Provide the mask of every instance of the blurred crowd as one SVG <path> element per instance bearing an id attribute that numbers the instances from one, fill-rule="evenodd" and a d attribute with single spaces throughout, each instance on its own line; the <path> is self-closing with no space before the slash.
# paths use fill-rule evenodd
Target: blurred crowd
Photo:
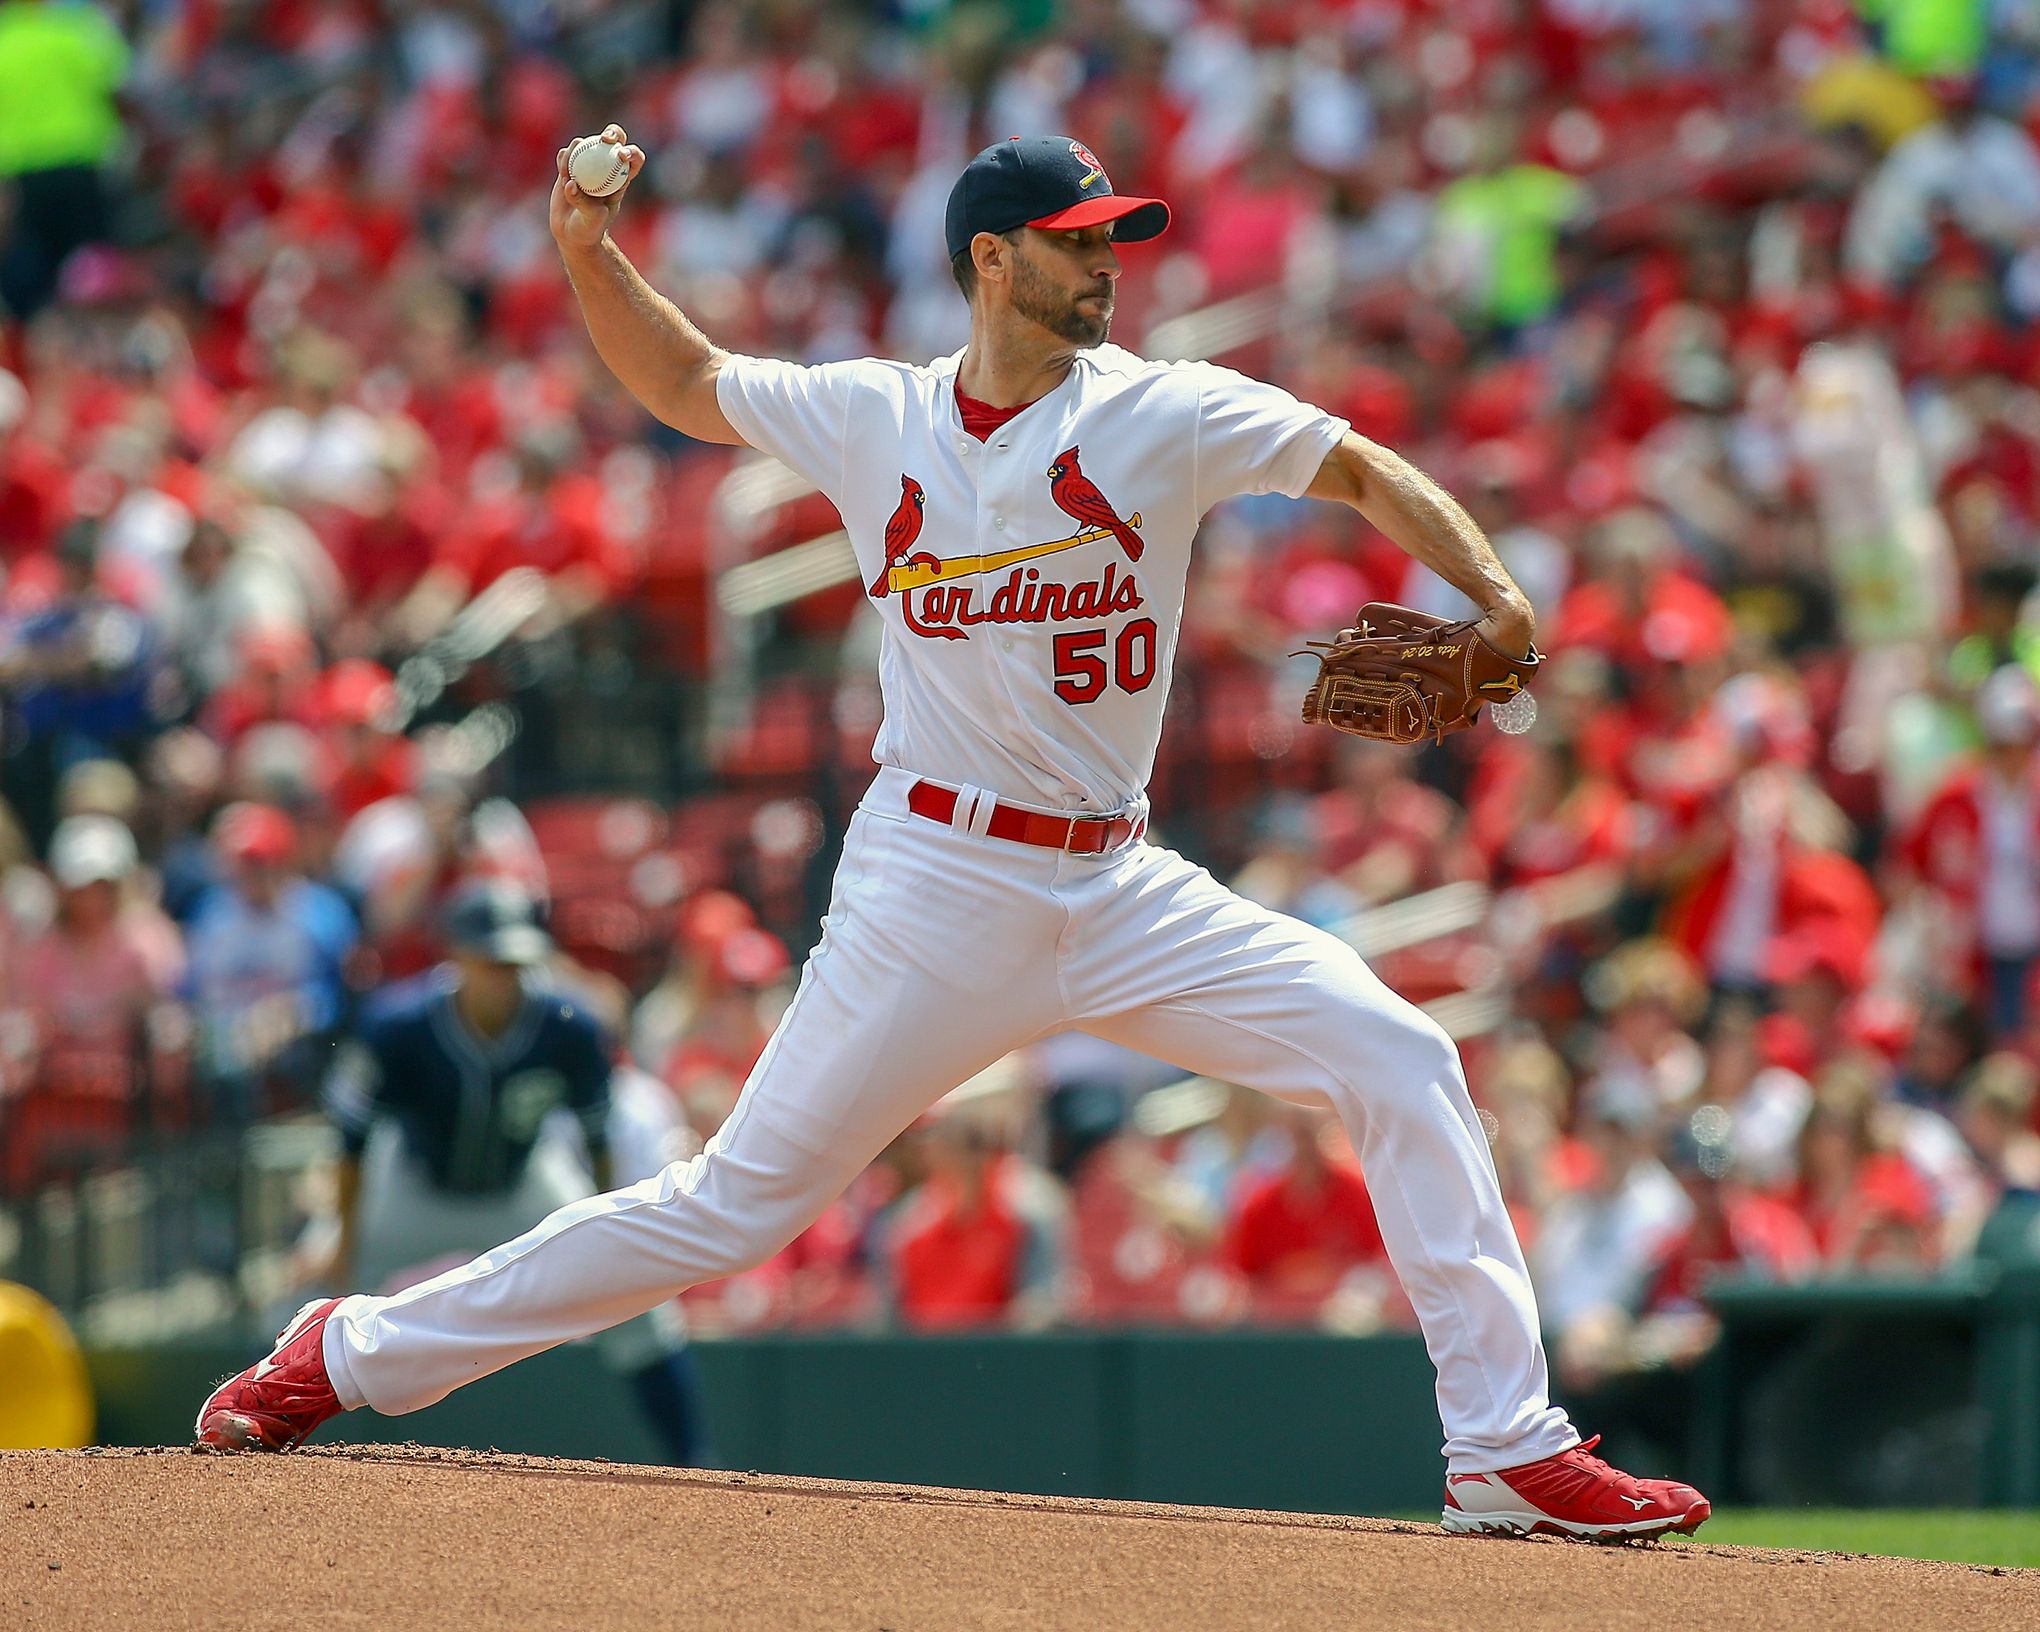
<path id="1" fill-rule="evenodd" d="M 1128 254 L 1118 337 L 1199 336 L 1409 455 L 1462 497 L 1540 610 L 1539 726 L 1404 754 L 1297 730 L 1298 647 L 1376 597 L 1449 612 L 1458 596 L 1341 509 L 1253 499 L 1212 514 L 1198 543 L 1156 827 L 1259 899 L 1355 937 L 1397 987 L 1453 1016 L 1569 1387 L 1698 1352 L 1710 1275 L 1927 1272 L 1974 1252 L 2006 1205 L 2040 1189 L 2040 6 L 2029 0 L 836 0 L 134 1 L 0 5 L 0 773 L 0 1189 L 18 1194 L 159 1137 L 309 1107 L 365 993 L 438 959 L 438 910 L 464 878 L 506 877 L 548 903 L 563 965 L 697 1137 L 714 1132 L 784 1002 L 874 717 L 869 625 L 849 587 L 779 611 L 759 637 L 777 715 L 822 722 L 792 746 L 737 729 L 698 753 L 702 797 L 548 799 L 498 762 L 527 654 L 566 650 L 583 685 L 638 665 L 705 693 L 717 489 L 730 459 L 652 424 L 594 361 L 543 224 L 556 147 L 615 118 L 653 155 L 617 231 L 645 273 L 726 346 L 808 359 L 952 350 L 966 334 L 938 231 L 943 198 L 969 152 L 1011 130 L 1071 130 L 1104 155 L 1119 187 L 1173 200 L 1172 232 Z M 707 1321 L 1308 1320 L 1355 1330 L 1408 1323 L 1352 1154 L 1322 1120 L 1065 1036 L 952 1094 L 772 1264 L 689 1299 Z M 759 548 L 829 526 L 796 505 Z"/>

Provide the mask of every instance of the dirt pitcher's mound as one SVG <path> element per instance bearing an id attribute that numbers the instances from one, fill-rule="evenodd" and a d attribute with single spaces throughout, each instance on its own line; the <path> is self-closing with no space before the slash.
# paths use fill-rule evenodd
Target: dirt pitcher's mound
<path id="1" fill-rule="evenodd" d="M 1227 1628 L 1539 1629 L 1900 1626 L 2028 1629 L 2040 1624 L 2040 1572 L 1675 1543 L 1649 1549 L 1451 1538 L 1431 1529 L 1377 1521 L 959 1492 L 404 1449 L 333 1449 L 272 1458 L 137 1451 L 0 1454 L 0 1627 L 67 1629 L 117 1627 L 329 1629 L 554 1627 L 623 1632 L 668 1628 L 813 1628 L 836 1632 L 937 1632 L 981 1628 L 1218 1632 Z"/>

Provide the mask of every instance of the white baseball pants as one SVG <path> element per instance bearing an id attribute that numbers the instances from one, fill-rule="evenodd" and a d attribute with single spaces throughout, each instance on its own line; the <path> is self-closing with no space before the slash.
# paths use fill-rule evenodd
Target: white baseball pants
<path id="1" fill-rule="evenodd" d="M 544 1221 L 559 1209 L 590 1196 L 596 1189 L 582 1152 L 551 1129 L 539 1137 L 515 1186 L 499 1193 L 474 1195 L 440 1191 L 391 1121 L 376 1124 L 363 1156 L 354 1271 L 360 1285 L 380 1286 L 422 1281 L 421 1269 L 466 1258 Z M 686 1324 L 677 1305 L 666 1299 L 645 1314 L 594 1334 L 605 1363 L 618 1374 L 631 1375 L 685 1342 Z"/>
<path id="2" fill-rule="evenodd" d="M 1079 857 L 970 834 L 907 814 L 907 774 L 882 770 L 850 827 L 823 932 L 788 1011 L 726 1122 L 700 1156 L 627 1188 L 567 1205 L 515 1241 L 391 1297 L 348 1297 L 325 1328 L 325 1359 L 343 1405 L 406 1413 L 529 1355 L 636 1317 L 686 1287 L 756 1266 L 792 1239 L 919 1114 L 952 1087 L 1028 1041 L 1064 1028 L 1096 1033 L 1197 1073 L 1337 1111 L 1360 1158 L 1387 1247 L 1420 1321 L 1433 1362 L 1451 1472 L 1491 1472 L 1565 1450 L 1579 1436 L 1549 1398 L 1533 1291 L 1453 1043 L 1431 1019 L 1385 986 L 1350 948 L 1322 932 L 1244 901 L 1172 851 L 1137 843 L 1110 857 Z"/>

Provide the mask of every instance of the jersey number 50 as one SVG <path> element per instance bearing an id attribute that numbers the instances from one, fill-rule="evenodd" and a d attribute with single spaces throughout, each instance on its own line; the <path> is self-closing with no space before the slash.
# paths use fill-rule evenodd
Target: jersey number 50
<path id="1" fill-rule="evenodd" d="M 1108 635 L 1104 627 L 1058 633 L 1054 638 L 1055 694 L 1069 704 L 1086 704 L 1102 695 L 1108 683 L 1108 667 L 1102 651 Z M 1113 666 L 1109 676 L 1123 692 L 1136 693 L 1145 690 L 1155 677 L 1157 626 L 1151 618 L 1137 618 L 1125 624 L 1113 646 Z"/>

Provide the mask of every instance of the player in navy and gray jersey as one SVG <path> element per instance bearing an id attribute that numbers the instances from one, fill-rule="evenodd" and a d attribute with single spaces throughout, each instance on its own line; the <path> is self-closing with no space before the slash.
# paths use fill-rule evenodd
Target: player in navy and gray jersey
<path id="1" fill-rule="evenodd" d="M 582 1129 L 598 1185 L 609 1180 L 605 1120 L 610 1098 L 610 1059 L 598 1024 L 580 1003 L 506 963 L 485 963 L 479 977 L 456 961 L 390 988 L 373 999 L 330 1079 L 327 1100 L 349 1156 L 359 1161 L 379 1120 L 396 1124 L 407 1152 L 439 1192 L 460 1196 L 496 1195 L 518 1187 L 552 1110 L 569 1109 Z M 482 1026 L 501 1025 L 492 1037 L 477 1026 Z"/>
<path id="2" fill-rule="evenodd" d="M 451 961 L 373 998 L 329 1076 L 325 1102 L 342 1135 L 340 1273 L 351 1281 L 393 1291 L 522 1234 L 559 1208 L 641 1175 L 615 1173 L 610 1150 L 612 1046 L 584 999 L 546 980 L 538 967 L 552 950 L 530 897 L 513 886 L 484 882 L 459 891 L 447 910 Z M 668 1452 L 678 1463 L 696 1463 L 701 1452 L 697 1390 L 677 1311 L 668 1304 L 601 1336 L 604 1359 L 628 1376 Z"/>

